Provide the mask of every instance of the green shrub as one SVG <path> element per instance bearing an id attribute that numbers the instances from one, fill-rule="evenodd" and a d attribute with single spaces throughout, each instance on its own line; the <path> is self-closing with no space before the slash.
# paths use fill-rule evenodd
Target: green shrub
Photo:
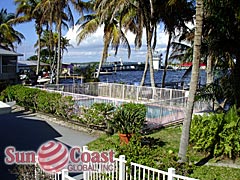
<path id="1" fill-rule="evenodd" d="M 104 127 L 102 128 L 107 128 L 107 133 L 110 133 L 111 135 L 110 129 L 108 125 L 108 121 L 113 118 L 113 116 L 115 108 L 113 105 L 114 104 L 104 103 L 94 103 L 93 105 L 88 108 L 83 108 L 83 115 L 82 122 L 83 122 L 89 126 L 95 125 L 100 126 Z"/>
<path id="2" fill-rule="evenodd" d="M 61 95 L 58 93 L 50 93 L 46 91 L 40 91 L 37 98 L 37 106 L 39 111 L 47 113 L 55 114 L 56 112 L 57 107 L 56 106 L 57 104 L 55 103 L 59 100 L 57 99 L 61 99 Z"/>
<path id="3" fill-rule="evenodd" d="M 74 102 L 71 97 L 65 96 L 60 95 L 62 94 L 49 92 L 34 88 L 30 88 L 25 86 L 20 85 L 16 85 L 14 86 L 10 86 L 5 89 L 1 94 L 1 98 L 4 99 L 10 100 L 14 100 L 16 101 L 18 105 L 25 107 L 26 110 L 38 111 L 46 113 L 50 113 L 59 116 L 69 119 L 71 116 L 73 112 L 73 108 Z"/>
<path id="4" fill-rule="evenodd" d="M 55 102 L 57 102 L 55 106 L 56 106 L 56 110 L 55 114 L 59 116 L 63 117 L 67 119 L 71 119 L 73 112 L 74 101 L 73 100 L 71 96 L 60 96 L 62 97 L 58 99 L 57 98 Z"/>
<path id="5" fill-rule="evenodd" d="M 118 107 L 114 115 L 114 117 L 110 122 L 115 131 L 124 134 L 129 134 L 138 133 L 141 129 L 142 128 L 145 121 L 146 113 L 146 106 L 142 104 L 128 103 L 127 103 Z"/>
<path id="6" fill-rule="evenodd" d="M 190 137 L 190 143 L 192 144 L 193 148 L 203 152 L 208 153 L 217 157 L 222 156 L 226 156 L 232 159 L 236 159 L 237 156 L 239 156 L 240 148 L 240 141 L 239 143 L 240 135 L 240 122 L 239 109 L 238 111 L 234 105 L 227 113 L 223 113 L 217 114 L 212 113 L 208 115 L 199 116 L 194 116 L 191 126 Z"/>
<path id="7" fill-rule="evenodd" d="M 165 144 L 160 141 L 160 139 L 151 138 L 151 142 L 150 140 L 149 143 L 143 143 L 143 141 L 147 138 L 145 137 L 133 136 L 128 144 L 121 145 L 115 146 L 116 156 L 117 157 L 120 155 L 125 155 L 127 161 L 127 165 L 129 166 L 131 161 L 132 162 L 137 163 L 143 165 L 158 169 L 165 170 L 163 171 L 168 171 L 168 168 L 172 167 L 176 169 L 176 173 L 181 175 L 188 176 L 192 173 L 195 167 L 194 165 L 189 165 L 189 163 L 188 162 L 184 163 L 181 164 L 177 162 L 178 160 L 177 153 L 172 152 L 174 151 L 169 151 L 163 147 L 164 145 Z"/>

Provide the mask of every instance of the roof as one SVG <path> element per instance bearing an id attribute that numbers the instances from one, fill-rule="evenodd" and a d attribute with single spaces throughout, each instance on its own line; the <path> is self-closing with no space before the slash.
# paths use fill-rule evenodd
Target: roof
<path id="1" fill-rule="evenodd" d="M 192 66 L 192 62 L 186 62 L 181 64 L 180 65 L 180 66 L 187 67 L 188 67 Z M 202 63 L 200 63 L 200 66 L 206 66 L 206 64 Z"/>
<path id="2" fill-rule="evenodd" d="M 23 67 L 28 66 L 37 66 L 37 61 L 31 61 L 23 60 L 19 60 L 18 62 L 18 66 L 21 67 L 22 67 L 25 66 Z M 42 62 L 41 63 L 40 61 L 40 66 L 48 66 L 50 65 Z"/>
<path id="3" fill-rule="evenodd" d="M 0 48 L 0 55 L 14 56 L 23 56 L 23 54 L 18 53 L 11 51 Z"/>

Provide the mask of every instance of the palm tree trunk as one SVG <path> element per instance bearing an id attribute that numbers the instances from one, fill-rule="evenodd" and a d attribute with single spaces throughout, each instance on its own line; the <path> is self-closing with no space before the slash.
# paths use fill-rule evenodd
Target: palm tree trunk
<path id="1" fill-rule="evenodd" d="M 37 65 L 36 74 L 38 77 L 40 70 L 40 60 L 41 46 L 41 35 L 42 34 L 38 33 L 38 50 L 37 61 Z"/>
<path id="2" fill-rule="evenodd" d="M 58 26 L 58 51 L 57 66 L 57 71 L 56 80 L 56 84 L 59 84 L 59 78 L 61 71 L 61 26 L 62 22 L 61 18 L 60 18 Z"/>
<path id="3" fill-rule="evenodd" d="M 151 31 L 146 29 L 147 37 L 147 50 L 149 62 L 150 73 L 150 77 L 151 87 L 155 87 L 155 80 L 154 76 L 153 61 L 152 49 L 151 44 L 152 36 L 152 32 L 149 32 Z"/>
<path id="4" fill-rule="evenodd" d="M 108 38 L 104 38 L 104 47 L 103 48 L 101 60 L 100 60 L 98 69 L 97 74 L 95 78 L 99 78 L 100 73 L 101 69 L 102 66 L 104 62 L 107 58 L 108 57 L 108 53 L 109 43 Z M 104 33 L 107 33 L 105 31 L 104 29 Z"/>
<path id="5" fill-rule="evenodd" d="M 98 68 L 97 73 L 95 78 L 99 78 L 101 70 L 102 65 L 104 60 L 102 57 L 101 60 L 100 60 Z"/>
<path id="6" fill-rule="evenodd" d="M 189 95 L 187 103 L 187 107 L 184 118 L 182 132 L 181 136 L 179 152 L 178 155 L 180 159 L 180 162 L 184 162 L 188 161 L 186 156 L 189 143 L 189 138 L 191 122 L 193 112 L 194 104 L 194 100 L 198 83 L 199 73 L 199 64 L 201 56 L 200 48 L 201 48 L 202 25 L 203 21 L 203 0 L 197 0 L 196 3 L 196 26 L 194 40 L 193 64 L 192 74 L 191 77 Z"/>
<path id="7" fill-rule="evenodd" d="M 145 63 L 145 65 L 142 77 L 141 81 L 140 86 L 143 86 L 145 81 L 148 68 L 148 63 L 149 59 L 148 61 L 149 57 L 148 59 L 148 54 L 147 52 Z"/>
<path id="8" fill-rule="evenodd" d="M 168 41 L 166 54 L 165 59 L 165 66 L 162 78 L 162 88 L 166 87 L 165 86 L 165 81 L 167 72 L 168 58 L 169 53 L 170 49 L 171 41 L 172 37 L 172 33 L 170 32 L 169 31 L 169 36 Z"/>
<path id="9" fill-rule="evenodd" d="M 213 83 L 213 54 L 210 52 L 207 58 L 207 68 L 206 66 L 207 70 L 206 68 L 207 75 L 207 79 L 206 84 L 208 85 L 212 83 Z"/>

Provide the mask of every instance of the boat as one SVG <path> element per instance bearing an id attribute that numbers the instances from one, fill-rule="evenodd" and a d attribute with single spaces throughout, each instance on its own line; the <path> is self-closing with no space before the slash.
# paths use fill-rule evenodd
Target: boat
<path id="1" fill-rule="evenodd" d="M 39 78 L 37 81 L 37 83 L 42 84 L 49 83 L 51 79 L 49 78 Z"/>
<path id="2" fill-rule="evenodd" d="M 110 75 L 114 73 L 115 72 L 110 71 L 108 72 L 100 72 L 100 75 Z"/>

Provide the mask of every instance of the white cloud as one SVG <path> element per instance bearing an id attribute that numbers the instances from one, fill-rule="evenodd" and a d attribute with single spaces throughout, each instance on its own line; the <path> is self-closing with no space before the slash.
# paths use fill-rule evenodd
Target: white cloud
<path id="1" fill-rule="evenodd" d="M 92 34 L 84 40 L 78 45 L 76 40 L 78 27 L 76 27 L 68 30 L 65 36 L 66 38 L 70 39 L 70 43 L 74 46 L 68 48 L 68 52 L 64 51 L 63 62 L 80 62 L 99 61 L 101 58 L 103 47 L 103 27 L 99 28 L 94 34 Z M 116 57 L 114 55 L 115 53 L 110 46 L 109 51 L 110 56 L 108 57 L 108 61 L 117 61 L 121 58 L 123 61 L 127 61 L 144 62 L 145 60 L 147 50 L 146 49 L 146 40 L 145 31 L 143 31 L 142 46 L 139 50 L 135 50 L 134 43 L 135 35 L 129 32 L 127 35 L 128 40 L 131 46 L 131 57 L 129 60 L 128 57 L 127 50 L 120 46 L 118 53 Z M 158 36 L 156 50 L 164 54 L 165 54 L 167 40 L 168 36 L 163 32 L 162 32 L 161 28 L 157 28 L 159 29 Z M 17 51 L 25 55 L 20 59 L 25 59 L 35 54 L 36 54 L 33 45 L 26 44 L 26 43 L 19 47 Z"/>
<path id="2" fill-rule="evenodd" d="M 69 39 L 70 39 L 70 43 L 75 47 L 73 48 L 68 48 L 68 53 L 65 52 L 64 55 L 63 61 L 66 62 L 80 62 L 95 61 L 99 61 L 101 58 L 102 51 L 103 45 L 103 27 L 101 27 L 93 34 L 92 34 L 84 40 L 78 45 L 76 40 L 77 34 L 81 31 L 77 32 L 79 26 L 76 27 L 71 29 L 67 32 L 65 36 Z M 115 58 L 114 54 L 114 50 L 109 49 L 109 52 L 110 56 L 108 57 L 108 61 L 116 61 L 120 59 L 120 58 L 124 60 L 125 61 L 137 61 L 137 62 L 141 61 L 141 62 L 145 61 L 146 52 L 146 41 L 145 30 L 143 33 L 142 44 L 143 44 L 141 49 L 137 50 L 135 50 L 134 45 L 135 35 L 129 32 L 127 35 L 128 40 L 132 48 L 131 53 L 131 57 L 132 58 L 128 59 L 127 50 L 121 47 L 119 49 L 118 54 Z M 168 38 L 167 34 L 161 30 L 160 25 L 158 29 L 158 34 L 156 50 L 164 54 L 166 49 L 166 45 Z"/>
<path id="3" fill-rule="evenodd" d="M 70 44 L 71 44 L 75 47 L 79 46 L 80 47 L 98 46 L 102 46 L 103 44 L 103 27 L 98 28 L 96 32 L 92 34 L 91 34 L 78 45 L 77 36 L 80 33 L 81 29 L 79 30 L 80 25 L 76 25 L 78 26 L 75 26 L 68 31 L 65 36 L 68 39 L 70 39 Z"/>

